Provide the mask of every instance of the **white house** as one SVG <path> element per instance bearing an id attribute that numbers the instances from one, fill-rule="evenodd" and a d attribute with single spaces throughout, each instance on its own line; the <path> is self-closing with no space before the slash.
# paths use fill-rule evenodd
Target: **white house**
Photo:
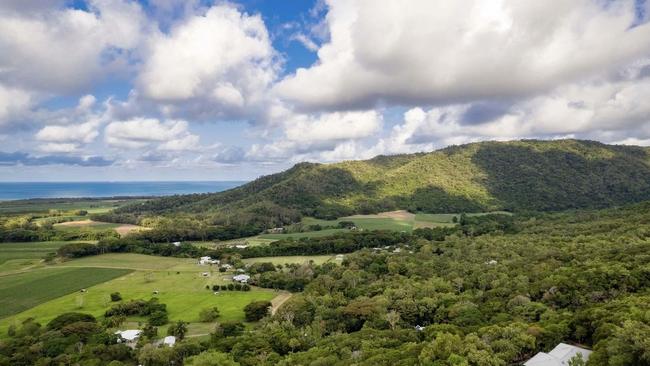
<path id="1" fill-rule="evenodd" d="M 250 276 L 245 274 L 241 274 L 239 275 L 233 276 L 232 280 L 238 282 L 243 283 L 247 283 L 250 278 Z"/>
<path id="2" fill-rule="evenodd" d="M 174 336 L 166 336 L 163 340 L 163 344 L 168 346 L 171 347 L 176 343 L 176 337 Z"/>
<path id="3" fill-rule="evenodd" d="M 177 241 L 178 242 L 173 242 L 172 244 L 177 247 L 179 247 L 181 244 L 181 242 Z"/>
<path id="4" fill-rule="evenodd" d="M 571 359 L 580 353 L 585 361 L 587 361 L 592 351 L 582 348 L 570 345 L 564 343 L 560 343 L 552 350 L 548 353 L 541 352 L 537 353 L 534 357 L 524 363 L 524 366 L 568 366 Z"/>
<path id="5" fill-rule="evenodd" d="M 235 248 L 240 249 L 244 249 L 248 247 L 248 245 L 243 244 L 242 244 L 235 245 Z"/>
<path id="6" fill-rule="evenodd" d="M 128 343 L 136 341 L 139 337 L 141 333 L 141 330 L 126 330 L 122 331 L 117 331 L 113 334 L 119 335 L 120 341 L 123 341 Z"/>
<path id="7" fill-rule="evenodd" d="M 199 263 L 200 265 L 213 264 L 218 264 L 221 262 L 218 260 L 213 259 L 209 256 L 204 256 L 199 259 Z"/>

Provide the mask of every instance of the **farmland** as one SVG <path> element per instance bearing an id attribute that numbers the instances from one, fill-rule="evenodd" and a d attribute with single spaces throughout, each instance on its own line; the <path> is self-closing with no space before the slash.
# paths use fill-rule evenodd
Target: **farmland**
<path id="1" fill-rule="evenodd" d="M 0 275 L 4 274 L 10 271 L 14 271 L 32 267 L 37 265 L 41 262 L 43 257 L 49 253 L 54 253 L 60 246 L 71 243 L 69 242 L 52 241 L 48 242 L 9 243 L 0 243 Z"/>
<path id="2" fill-rule="evenodd" d="M 321 264 L 332 261 L 335 261 L 335 256 L 331 255 L 316 255 L 314 256 L 290 256 L 268 257 L 261 257 L 244 259 L 243 262 L 246 263 L 256 263 L 269 262 L 276 265 L 293 264 L 291 263 L 299 264 L 306 263 L 311 261 L 315 264 Z"/>
<path id="3" fill-rule="evenodd" d="M 154 296 L 167 305 L 170 321 L 182 320 L 190 322 L 190 334 L 203 334 L 213 330 L 214 324 L 199 323 L 198 314 L 202 309 L 217 306 L 221 314 L 219 320 L 244 320 L 243 307 L 252 301 L 273 299 L 278 293 L 272 290 L 253 288 L 249 291 L 223 291 L 216 295 L 205 286 L 230 283 L 229 274 L 220 273 L 215 267 L 197 265 L 195 259 L 158 257 L 135 254 L 107 254 L 68 261 L 42 270 L 27 272 L 24 277 L 8 276 L 0 284 L 0 291 L 10 291 L 14 293 L 35 281 L 42 281 L 41 286 L 47 287 L 53 282 L 66 282 L 76 284 L 73 289 L 54 298 L 33 299 L 28 305 L 34 306 L 18 314 L 0 320 L 0 334 L 5 334 L 6 327 L 19 321 L 32 317 L 43 324 L 65 311 L 80 311 L 100 317 L 111 306 L 110 293 L 120 292 L 124 301 L 135 299 L 148 299 Z M 74 279 L 64 279 L 73 274 L 85 274 L 91 278 L 96 278 L 92 284 Z M 1 284 L 11 282 L 10 278 L 21 280 L 17 285 L 11 286 Z M 114 274 L 103 279 L 92 273 Z M 17 296 L 7 293 L 6 297 L 14 301 Z M 76 292 L 79 286 L 88 290 L 84 293 Z M 17 313 L 15 310 L 2 316 Z M 209 273 L 207 277 L 202 276 L 204 272 Z M 135 317 L 132 321 L 140 320 Z"/>
<path id="4" fill-rule="evenodd" d="M 45 302 L 115 278 L 127 274 L 131 270 L 99 268 L 63 268 L 59 269 L 45 269 L 0 277 L 0 318 L 23 311 Z"/>

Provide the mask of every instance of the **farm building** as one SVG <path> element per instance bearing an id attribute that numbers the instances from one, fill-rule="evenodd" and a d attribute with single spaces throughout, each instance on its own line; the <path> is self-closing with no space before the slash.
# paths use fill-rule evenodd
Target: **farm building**
<path id="1" fill-rule="evenodd" d="M 199 259 L 199 264 L 201 265 L 218 264 L 221 262 L 218 260 L 213 259 L 209 256 L 204 256 Z"/>
<path id="2" fill-rule="evenodd" d="M 136 341 L 139 337 L 141 333 L 141 330 L 125 330 L 123 331 L 116 331 L 114 334 L 118 335 L 120 339 L 121 340 L 128 343 Z"/>
<path id="3" fill-rule="evenodd" d="M 548 353 L 541 352 L 537 353 L 534 357 L 524 363 L 524 366 L 568 366 L 570 360 L 580 354 L 581 354 L 584 361 L 587 361 L 592 351 L 563 343 L 561 343 Z"/>
<path id="4" fill-rule="evenodd" d="M 247 283 L 250 278 L 250 276 L 245 274 L 241 274 L 239 275 L 233 276 L 232 280 L 238 282 L 243 283 Z"/>

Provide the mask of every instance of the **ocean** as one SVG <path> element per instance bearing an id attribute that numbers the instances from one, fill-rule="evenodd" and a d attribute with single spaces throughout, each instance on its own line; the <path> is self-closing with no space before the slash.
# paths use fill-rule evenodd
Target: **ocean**
<path id="1" fill-rule="evenodd" d="M 181 194 L 220 192 L 247 183 L 242 181 L 151 181 L 147 182 L 0 182 L 0 200 L 11 200 L 37 198 L 87 198 L 129 196 L 164 196 Z"/>

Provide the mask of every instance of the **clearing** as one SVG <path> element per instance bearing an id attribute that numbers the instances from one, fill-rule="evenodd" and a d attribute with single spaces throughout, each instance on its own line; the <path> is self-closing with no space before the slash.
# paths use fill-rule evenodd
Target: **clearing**
<path id="1" fill-rule="evenodd" d="M 126 224 L 120 224 L 95 221 L 89 219 L 85 220 L 81 220 L 71 221 L 55 224 L 54 228 L 61 230 L 72 229 L 84 228 L 88 228 L 94 230 L 114 230 L 121 236 L 126 235 L 131 232 L 141 230 L 148 230 L 149 228 L 144 227 L 136 225 Z"/>
<path id="2" fill-rule="evenodd" d="M 319 265 L 334 260 L 335 255 L 318 255 L 314 256 L 290 256 L 268 257 L 247 258 L 242 260 L 246 264 L 269 262 L 275 265 L 294 264 L 292 263 L 300 264 L 305 263 L 311 261 Z"/>

